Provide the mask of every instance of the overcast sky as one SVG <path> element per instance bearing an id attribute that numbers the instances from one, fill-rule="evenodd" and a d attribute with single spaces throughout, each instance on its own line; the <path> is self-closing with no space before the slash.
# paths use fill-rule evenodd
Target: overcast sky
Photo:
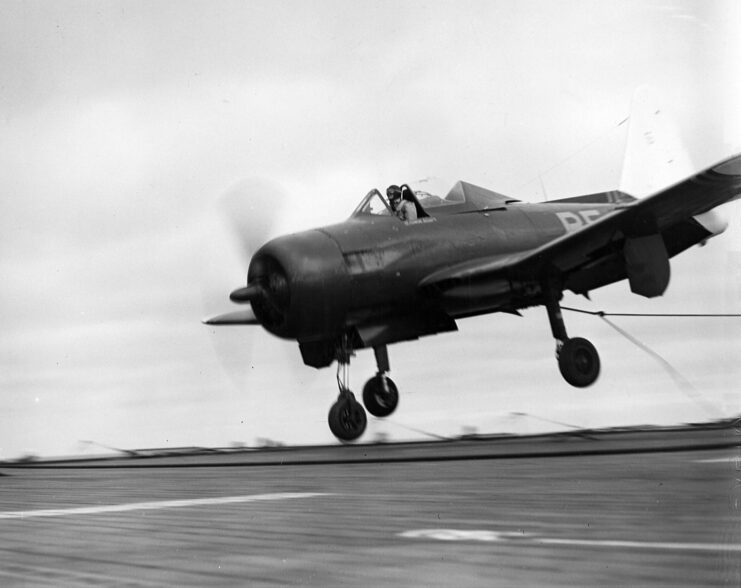
<path id="1" fill-rule="evenodd" d="M 651 83 L 675 117 L 697 170 L 741 150 L 739 12 L 736 1 L 562 1 L 410 2 L 8 1 L 0 3 L 0 457 L 73 454 L 117 448 L 253 443 L 258 436 L 293 443 L 332 442 L 325 416 L 337 393 L 334 368 L 319 371 L 303 366 L 296 345 L 275 339 L 261 329 L 211 329 L 199 319 L 229 309 L 228 291 L 244 283 L 246 268 L 217 204 L 221 195 L 245 177 L 279 184 L 290 196 L 265 235 L 344 220 L 368 189 L 433 176 L 449 183 L 462 179 L 531 201 L 618 187 L 629 106 L 635 87 Z M 460 321 L 460 332 L 390 347 L 392 372 L 402 394 L 399 410 L 387 423 L 371 419 L 365 439 L 418 437 L 411 428 L 447 435 L 475 426 L 480 432 L 527 432 L 560 428 L 547 420 L 585 426 L 687 422 L 737 414 L 741 408 L 738 392 L 741 319 L 614 319 L 618 324 L 671 362 L 687 380 L 680 386 L 659 363 L 597 318 L 567 315 L 569 333 L 590 338 L 600 351 L 604 370 L 594 387 L 577 391 L 560 380 L 545 310 L 537 307 L 520 318 L 498 315 Z M 566 302 L 592 310 L 655 312 L 741 312 L 741 226 L 737 204 L 725 211 L 732 224 L 725 234 L 672 260 L 672 280 L 666 297 L 650 301 L 633 296 L 624 282 L 593 293 L 593 302 L 569 297 Z M 371 352 L 361 350 L 351 369 L 356 392 L 375 370 Z"/>

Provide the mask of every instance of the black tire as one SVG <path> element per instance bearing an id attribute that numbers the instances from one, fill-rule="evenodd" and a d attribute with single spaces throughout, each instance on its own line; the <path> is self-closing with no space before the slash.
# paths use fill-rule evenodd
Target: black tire
<path id="1" fill-rule="evenodd" d="M 594 383 L 600 374 L 600 361 L 598 353 L 592 343 L 585 339 L 577 337 L 565 341 L 558 354 L 558 362 L 560 371 L 564 379 L 574 387 L 587 387 Z"/>
<path id="2" fill-rule="evenodd" d="M 363 402 L 369 413 L 376 417 L 380 418 L 388 416 L 394 412 L 398 405 L 399 397 L 398 390 L 394 382 L 388 377 L 381 375 L 377 375 L 369 380 L 365 385 L 363 391 Z"/>
<path id="3" fill-rule="evenodd" d="M 350 394 L 350 397 L 344 397 L 337 400 L 330 409 L 328 417 L 328 421 L 330 429 L 337 438 L 344 442 L 354 441 L 362 435 L 365 430 L 367 423 L 367 419 L 364 408 Z"/>

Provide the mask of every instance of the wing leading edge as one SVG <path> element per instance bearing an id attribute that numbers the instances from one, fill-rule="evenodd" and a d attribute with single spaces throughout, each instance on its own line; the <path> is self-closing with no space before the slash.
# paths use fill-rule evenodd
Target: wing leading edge
<path id="1" fill-rule="evenodd" d="M 433 273 L 422 280 L 418 286 L 425 291 L 444 292 L 463 282 L 476 285 L 477 297 L 481 296 L 489 283 L 496 289 L 501 289 L 501 278 L 543 280 L 555 272 L 565 277 L 597 263 L 615 249 L 612 244 L 622 241 L 632 241 L 639 247 L 650 246 L 649 257 L 655 257 L 655 247 L 663 248 L 659 234 L 741 196 L 741 155 L 736 155 L 662 191 L 632 203 L 622 205 L 584 228 L 566 234 L 537 248 L 510 255 L 494 256 L 473 260 Z M 660 295 L 668 283 L 668 273 L 662 284 L 641 285 L 639 277 L 630 280 L 634 292 L 647 296 Z M 658 251 L 658 257 L 665 257 L 668 270 L 667 251 Z M 656 273 L 664 273 L 664 268 L 648 267 Z M 632 257 L 627 247 L 626 257 Z M 678 253 L 669 251 L 668 256 Z"/>

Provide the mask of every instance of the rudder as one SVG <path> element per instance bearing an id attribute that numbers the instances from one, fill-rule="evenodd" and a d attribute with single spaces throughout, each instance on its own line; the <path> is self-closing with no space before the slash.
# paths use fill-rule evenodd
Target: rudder
<path id="1" fill-rule="evenodd" d="M 694 174 L 695 170 L 688 153 L 682 143 L 677 125 L 668 113 L 660 105 L 653 91 L 647 86 L 642 86 L 635 91 L 632 102 L 620 188 L 624 192 L 639 198 L 655 193 Z"/>

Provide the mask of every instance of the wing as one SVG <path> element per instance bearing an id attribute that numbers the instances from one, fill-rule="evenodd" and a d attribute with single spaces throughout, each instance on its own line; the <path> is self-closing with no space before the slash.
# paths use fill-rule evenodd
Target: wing
<path id="1" fill-rule="evenodd" d="M 604 281 L 594 269 L 601 263 L 606 264 L 616 255 L 616 244 L 629 239 L 637 240 L 680 228 L 676 232 L 681 235 L 687 232 L 686 223 L 722 204 L 741 196 L 741 155 L 737 155 L 647 198 L 619 206 L 593 223 L 579 230 L 568 233 L 537 248 L 513 254 L 487 257 L 473 260 L 433 273 L 422 280 L 419 285 L 425 291 L 445 292 L 463 283 L 468 284 L 473 296 L 479 298 L 486 295 L 489 287 L 493 289 L 492 294 L 500 293 L 502 278 L 541 281 L 555 272 L 562 276 L 563 281 L 578 285 L 573 291 L 584 291 L 616 280 Z M 594 278 L 579 281 L 579 272 L 587 273 L 594 272 Z M 677 251 L 668 251 L 669 257 L 687 247 L 676 247 Z M 626 277 L 624 265 L 618 280 Z M 696 243 L 698 239 L 685 246 Z"/>

